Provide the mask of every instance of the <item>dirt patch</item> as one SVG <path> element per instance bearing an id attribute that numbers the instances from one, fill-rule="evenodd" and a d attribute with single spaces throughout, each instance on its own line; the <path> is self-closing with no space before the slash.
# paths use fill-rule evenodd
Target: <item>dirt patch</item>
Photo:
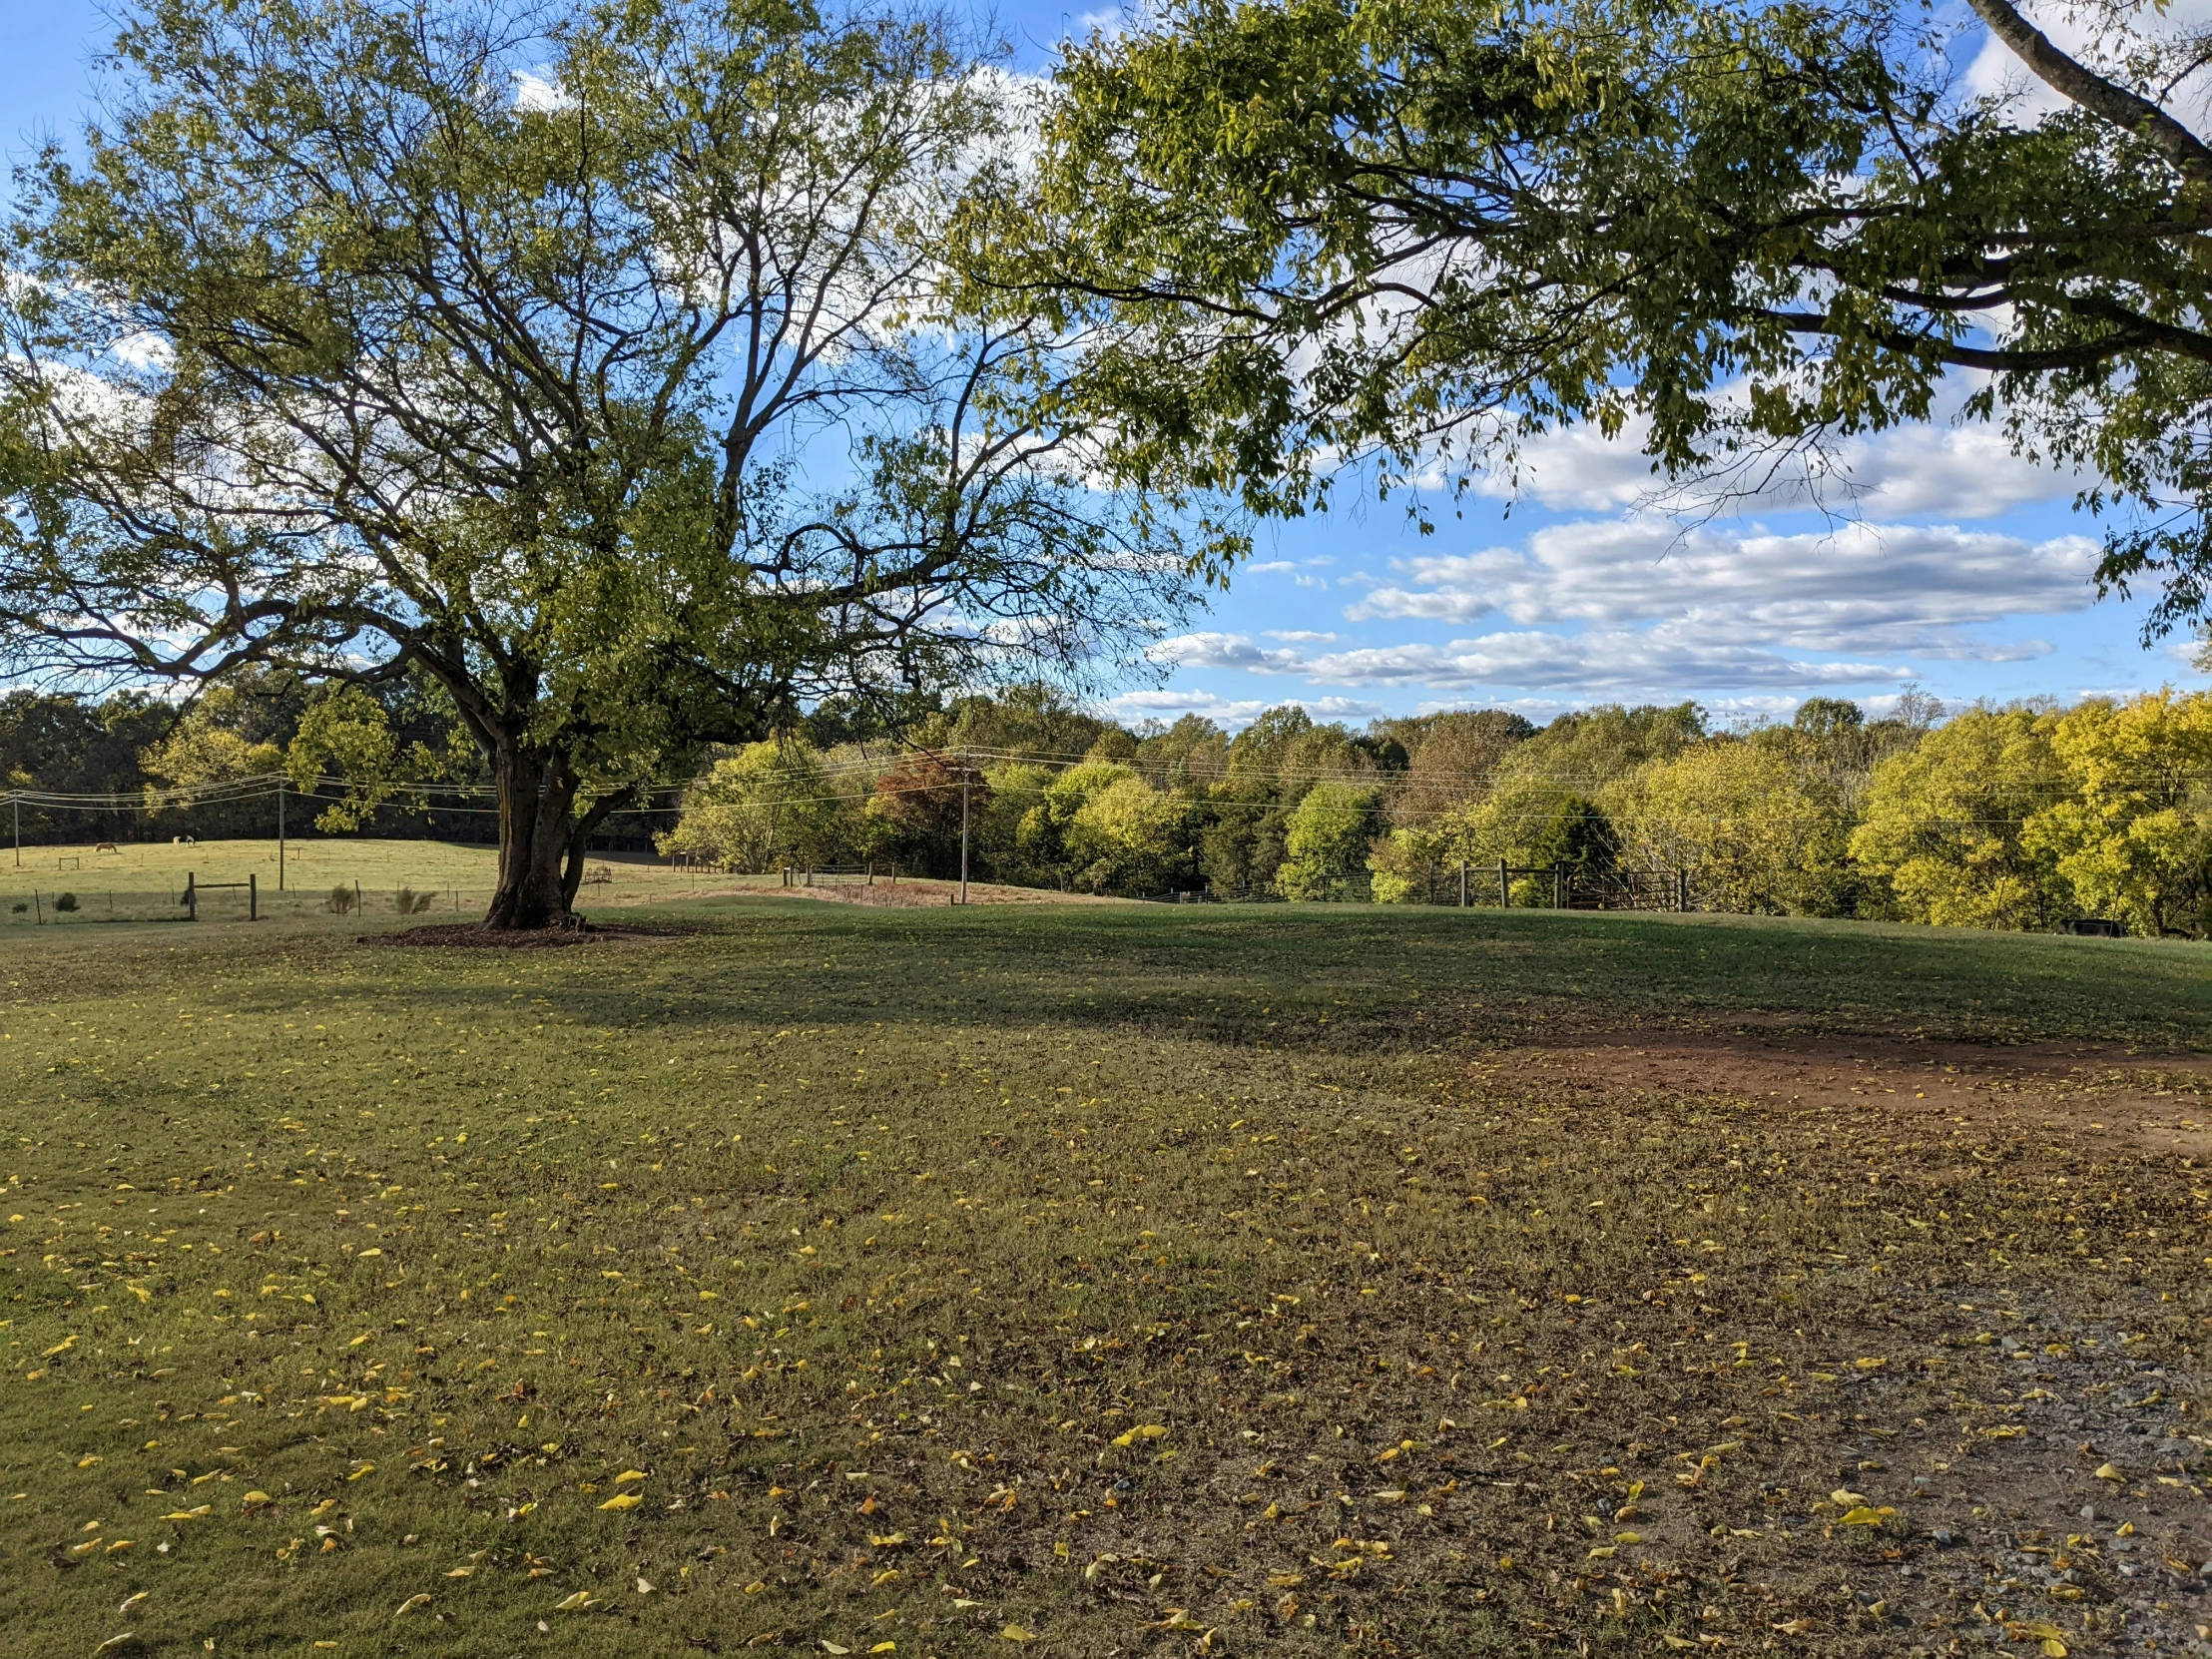
<path id="1" fill-rule="evenodd" d="M 562 948 L 583 945 L 632 945 L 690 936 L 699 931 L 696 927 L 667 923 L 587 924 L 581 927 L 522 930 L 493 928 L 481 923 L 458 923 L 415 927 L 382 934 L 361 935 L 357 943 L 389 946 L 518 949 Z"/>
<path id="2" fill-rule="evenodd" d="M 1987 1045 L 1919 1041 L 1901 1037 L 1728 1034 L 1647 1036 L 1624 1034 L 1587 1044 L 1536 1051 L 1536 1062 L 1580 1087 L 1717 1096 L 1825 1108 L 1883 1108 L 1900 1120 L 1957 1127 L 2027 1127 L 2055 1133 L 2080 1146 L 2212 1158 L 2212 1056 L 2149 1057 L 2100 1044 Z"/>

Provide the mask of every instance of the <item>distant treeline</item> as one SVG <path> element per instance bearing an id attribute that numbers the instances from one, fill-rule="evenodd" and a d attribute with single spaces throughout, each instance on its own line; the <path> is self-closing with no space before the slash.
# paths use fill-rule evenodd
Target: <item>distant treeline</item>
<path id="1" fill-rule="evenodd" d="M 25 843 L 275 836 L 279 815 L 275 787 L 239 795 L 241 781 L 283 774 L 401 781 L 409 787 L 364 807 L 361 792 L 306 782 L 288 783 L 283 815 L 289 831 L 495 842 L 497 806 L 482 793 L 490 778 L 476 747 L 457 729 L 450 705 L 412 681 L 368 688 L 316 687 L 287 672 L 247 672 L 212 687 L 185 705 L 129 690 L 99 699 L 23 689 L 0 695 L 0 790 L 92 799 L 62 804 L 29 799 L 16 808 Z M 635 815 L 610 820 L 592 844 L 650 851 L 652 834 L 671 821 Z"/>
<path id="2" fill-rule="evenodd" d="M 2148 934 L 2212 935 L 2212 693 L 1959 709 L 1912 694 L 1885 720 L 1837 698 L 1806 701 L 1789 724 L 1716 732 L 1697 705 L 1592 708 L 1538 726 L 1500 709 L 1379 720 L 1357 731 L 1285 705 L 1232 735 L 1200 716 L 1130 729 L 1042 686 L 1021 686 L 916 709 L 895 737 L 827 705 L 780 739 L 714 755 L 696 780 L 653 797 L 659 809 L 610 820 L 595 846 L 661 850 L 734 870 L 876 863 L 939 876 L 957 871 L 964 786 L 971 873 L 983 880 L 1126 895 L 1202 892 L 1216 897 L 1450 902 L 1464 861 L 1480 898 L 1495 898 L 1497 868 L 1570 871 L 1579 892 L 1643 876 L 1646 892 L 1671 892 L 1679 872 L 1696 908 L 2031 929 L 2094 914 Z M 412 685 L 334 690 L 265 673 L 218 686 L 183 708 L 131 692 L 97 701 L 21 690 L 0 697 L 0 778 L 10 790 L 98 798 L 96 803 L 22 806 L 26 841 L 267 835 L 276 831 L 275 796 L 205 799 L 233 781 L 273 775 L 348 780 L 291 796 L 290 829 L 491 841 L 496 818 L 481 758 L 441 701 Z M 1548 902 L 1548 874 L 1511 877 L 1516 902 Z"/>
<path id="3" fill-rule="evenodd" d="M 2125 701 L 1970 707 L 1948 715 L 1931 698 L 1909 694 L 1891 719 L 1870 720 L 1851 701 L 1813 698 L 1785 725 L 1716 732 L 1696 705 L 1592 708 L 1541 727 L 1499 709 L 1375 721 L 1362 730 L 1315 722 L 1295 705 L 1271 710 L 1233 737 L 1199 716 L 1130 731 L 1033 687 L 959 701 L 914 723 L 900 744 L 844 742 L 835 730 L 805 730 L 720 757 L 693 788 L 662 848 L 735 869 L 892 861 L 934 875 L 956 869 L 964 779 L 972 873 L 992 880 L 1100 892 L 1422 902 L 1454 899 L 1460 861 L 1489 872 L 1477 896 L 1495 895 L 1495 868 L 1568 869 L 1585 890 L 1632 873 L 1684 874 L 1695 907 L 1743 912 L 1898 919 L 2003 928 L 2043 928 L 2079 914 L 2111 917 L 2144 934 L 2212 933 L 2212 696 L 2163 692 Z M 1514 876 L 1516 902 L 1545 902 L 1548 877 Z"/>

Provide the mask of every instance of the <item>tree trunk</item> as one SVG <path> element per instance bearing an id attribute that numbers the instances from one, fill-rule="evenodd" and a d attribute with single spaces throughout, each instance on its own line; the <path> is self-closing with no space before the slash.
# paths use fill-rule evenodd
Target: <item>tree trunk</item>
<path id="1" fill-rule="evenodd" d="M 499 792 L 499 852 L 498 885 L 485 920 L 491 928 L 525 930 L 578 925 L 570 906 L 576 887 L 567 866 L 574 851 L 575 877 L 580 880 L 582 839 L 572 812 L 578 784 L 564 758 L 505 743 L 497 749 L 491 759 Z"/>

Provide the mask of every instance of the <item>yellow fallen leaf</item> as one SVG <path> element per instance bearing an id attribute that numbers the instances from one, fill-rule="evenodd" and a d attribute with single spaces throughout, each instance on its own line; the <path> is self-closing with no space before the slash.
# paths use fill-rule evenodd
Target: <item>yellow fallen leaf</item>
<path id="1" fill-rule="evenodd" d="M 1830 1500 L 1843 1508 L 1849 1509 L 1867 1505 L 1868 1499 L 1863 1495 L 1841 1487 L 1831 1491 Z"/>
<path id="2" fill-rule="evenodd" d="M 256 1489 L 248 1491 L 242 1499 L 242 1508 L 250 1508 L 270 1504 L 274 1500 L 267 1492 Z"/>
<path id="3" fill-rule="evenodd" d="M 115 1553 L 129 1550 L 134 1547 L 134 1540 L 125 1538 L 111 1540 L 107 1545 L 106 1553 Z"/>
<path id="4" fill-rule="evenodd" d="M 375 1333 L 370 1332 L 359 1335 L 349 1341 L 347 1347 L 359 1347 L 373 1340 Z"/>
<path id="5" fill-rule="evenodd" d="M 1607 1560 L 1613 1558 L 1617 1552 L 1617 1546 L 1608 1545 L 1592 1547 L 1588 1553 L 1588 1560 Z"/>
<path id="6" fill-rule="evenodd" d="M 1887 1366 L 1889 1362 L 1886 1358 L 1860 1358 L 1853 1362 L 1855 1368 L 1861 1371 L 1872 1371 L 1881 1369 Z"/>
<path id="7" fill-rule="evenodd" d="M 869 1649 L 869 1654 L 889 1653 L 897 1651 L 895 1642 L 887 1640 L 876 1644 Z"/>
<path id="8" fill-rule="evenodd" d="M 348 1481 L 358 1480 L 374 1472 L 376 1464 L 369 1462 L 350 1472 L 347 1476 Z"/>
<path id="9" fill-rule="evenodd" d="M 372 1259 L 381 1257 L 383 1253 L 380 1248 L 373 1247 L 358 1253 L 356 1260 Z"/>
<path id="10" fill-rule="evenodd" d="M 1002 1628 L 999 1634 L 1002 1639 L 1018 1643 L 1027 1643 L 1037 1639 L 1034 1633 L 1017 1624 L 1010 1623 Z"/>
<path id="11" fill-rule="evenodd" d="M 2125 1472 L 2110 1462 L 2105 1462 L 2093 1472 L 2095 1478 L 2115 1482 L 2124 1482 L 2128 1477 Z"/>
<path id="12" fill-rule="evenodd" d="M 1156 1424 L 1139 1424 L 1115 1437 L 1112 1442 L 1115 1446 L 1126 1447 L 1130 1446 L 1140 1439 L 1157 1439 L 1165 1436 L 1169 1431 L 1165 1426 Z"/>
<path id="13" fill-rule="evenodd" d="M 832 1655 L 843 1655 L 848 1654 L 850 1650 L 833 1642 L 825 1639 L 821 1642 L 821 1646 L 824 1651 Z"/>
<path id="14" fill-rule="evenodd" d="M 212 1505 L 202 1505 L 190 1510 L 173 1511 L 161 1516 L 162 1520 L 181 1523 L 204 1517 L 212 1513 Z"/>
<path id="15" fill-rule="evenodd" d="M 619 1486 L 626 1483 L 635 1482 L 642 1482 L 648 1478 L 646 1472 L 630 1469 L 619 1474 L 609 1483 Z"/>
<path id="16" fill-rule="evenodd" d="M 1841 1524 L 1849 1526 L 1879 1526 L 1886 1517 L 1885 1510 L 1862 1504 L 1853 1508 L 1842 1517 Z"/>
<path id="17" fill-rule="evenodd" d="M 78 1460 L 76 1466 L 81 1469 L 89 1467 L 104 1460 L 99 1454 L 92 1454 Z"/>
<path id="18" fill-rule="evenodd" d="M 1780 1633 L 1794 1636 L 1806 1634 L 1812 1627 L 1811 1620 L 1801 1617 L 1773 1624 L 1771 1628 Z"/>
<path id="19" fill-rule="evenodd" d="M 595 1604 L 589 1592 L 578 1590 L 554 1605 L 554 1610 L 560 1611 L 583 1610 Z"/>
<path id="20" fill-rule="evenodd" d="M 395 1613 L 394 1618 L 402 1616 L 412 1610 L 429 1603 L 432 1598 L 428 1593 L 417 1593 L 401 1603 Z"/>
<path id="21" fill-rule="evenodd" d="M 472 1575 L 474 1568 L 470 1566 L 462 1566 L 448 1571 L 443 1575 L 450 1579 L 466 1578 Z"/>
<path id="22" fill-rule="evenodd" d="M 637 1507 L 642 1501 L 642 1495 L 635 1492 L 619 1493 L 598 1505 L 598 1509 L 621 1511 Z"/>

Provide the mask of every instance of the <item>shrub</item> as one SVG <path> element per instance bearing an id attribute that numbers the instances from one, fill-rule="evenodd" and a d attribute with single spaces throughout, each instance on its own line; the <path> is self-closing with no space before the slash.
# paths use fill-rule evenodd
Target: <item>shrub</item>
<path id="1" fill-rule="evenodd" d="M 356 904 L 357 896 L 354 888 L 347 884 L 341 883 L 331 887 L 327 900 L 327 907 L 333 914 L 344 915 L 351 913 Z"/>
<path id="2" fill-rule="evenodd" d="M 65 891 L 57 895 L 54 906 L 57 911 L 64 912 L 75 912 L 79 906 L 77 896 L 72 892 Z"/>
<path id="3" fill-rule="evenodd" d="M 401 915 L 414 914 L 416 907 L 416 896 L 411 888 L 403 886 L 397 890 L 394 896 L 396 909 Z"/>
<path id="4" fill-rule="evenodd" d="M 19 901 L 12 904 L 11 908 L 13 912 L 19 914 L 28 912 L 31 907 L 29 901 Z"/>

